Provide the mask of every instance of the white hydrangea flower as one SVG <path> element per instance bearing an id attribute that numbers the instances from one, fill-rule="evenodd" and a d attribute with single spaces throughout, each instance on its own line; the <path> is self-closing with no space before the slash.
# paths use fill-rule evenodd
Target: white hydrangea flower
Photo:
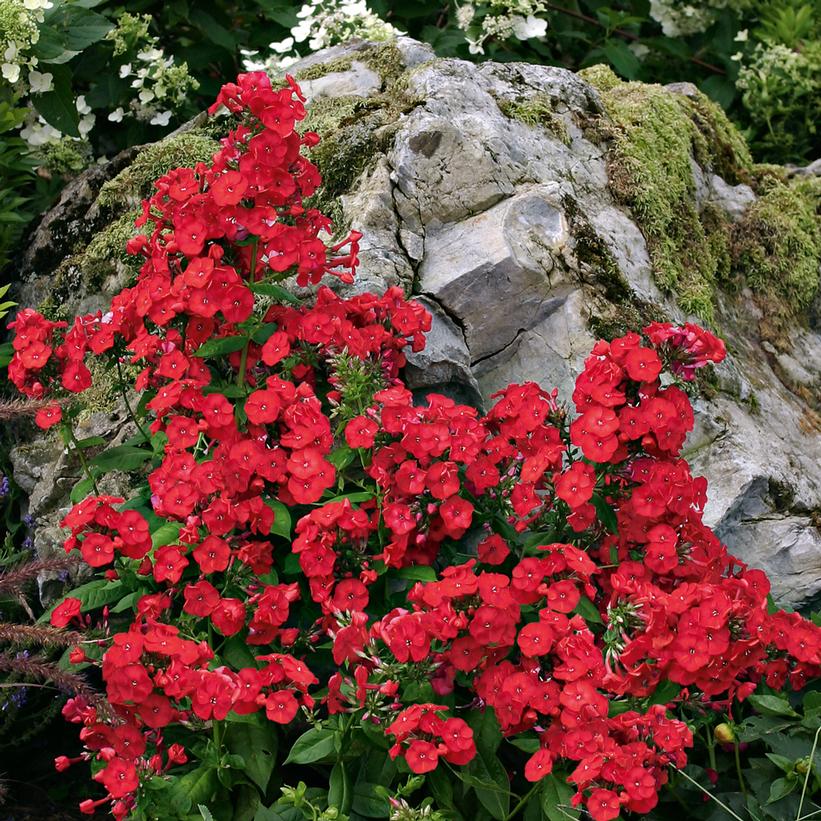
<path id="1" fill-rule="evenodd" d="M 163 49 L 154 47 L 153 48 L 149 48 L 142 51 L 137 54 L 137 58 L 145 62 L 152 62 L 157 61 L 165 57 Z"/>
<path id="2" fill-rule="evenodd" d="M 476 12 L 475 7 L 471 4 L 467 4 L 462 6 L 457 6 L 456 15 L 457 26 L 461 29 L 467 29 L 474 17 Z"/>
<path id="3" fill-rule="evenodd" d="M 21 66 L 16 63 L 3 63 L 0 68 L 0 72 L 5 80 L 12 84 L 17 82 L 19 80 L 21 73 Z"/>
<path id="4" fill-rule="evenodd" d="M 86 102 L 84 95 L 79 95 L 76 100 L 76 109 L 80 115 L 86 115 L 91 113 L 92 109 Z"/>
<path id="5" fill-rule="evenodd" d="M 169 124 L 172 115 L 172 111 L 168 110 L 156 114 L 151 118 L 150 123 L 152 125 L 157 125 L 165 127 Z"/>
<path id="6" fill-rule="evenodd" d="M 515 36 L 521 40 L 525 40 L 533 38 L 538 39 L 545 37 L 547 30 L 547 20 L 535 17 L 533 14 L 526 17 L 516 16 L 513 17 L 513 28 Z"/>
<path id="7" fill-rule="evenodd" d="M 109 121 L 117 123 L 121 122 L 123 120 L 125 113 L 124 109 L 121 107 L 117 107 L 114 111 L 110 112 L 107 118 Z"/>
<path id="8" fill-rule="evenodd" d="M 96 121 L 96 115 L 89 113 L 81 117 L 80 121 L 78 124 L 78 128 L 81 138 L 85 138 L 93 128 Z"/>
<path id="9" fill-rule="evenodd" d="M 28 74 L 28 81 L 31 93 L 45 93 L 53 89 L 53 74 L 49 72 L 40 72 L 32 69 Z"/>
<path id="10" fill-rule="evenodd" d="M 312 0 L 301 6 L 297 13 L 298 23 L 290 30 L 290 36 L 269 46 L 269 56 L 265 58 L 256 53 L 245 54 L 243 64 L 246 70 L 266 70 L 272 73 L 280 73 L 301 58 L 294 44 L 306 43 L 308 49 L 314 51 L 333 45 L 345 42 L 353 37 L 374 40 L 386 40 L 401 32 L 381 19 L 369 9 L 366 0 Z"/>
<path id="11" fill-rule="evenodd" d="M 23 0 L 23 7 L 30 11 L 44 11 L 53 7 L 51 0 Z"/>

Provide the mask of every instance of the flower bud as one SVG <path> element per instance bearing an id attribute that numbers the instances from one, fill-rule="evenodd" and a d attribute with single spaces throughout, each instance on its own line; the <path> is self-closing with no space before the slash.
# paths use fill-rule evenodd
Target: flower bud
<path id="1" fill-rule="evenodd" d="M 714 736 L 715 740 L 722 744 L 733 744 L 736 740 L 736 736 L 732 727 L 726 723 L 721 723 L 714 728 Z"/>

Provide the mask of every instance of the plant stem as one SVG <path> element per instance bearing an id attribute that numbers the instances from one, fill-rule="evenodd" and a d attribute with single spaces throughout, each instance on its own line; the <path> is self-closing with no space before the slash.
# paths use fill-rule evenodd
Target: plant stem
<path id="1" fill-rule="evenodd" d="M 517 815 L 520 810 L 524 808 L 526 804 L 534 793 L 540 786 L 540 782 L 536 782 L 517 804 L 511 812 L 505 817 L 505 821 L 507 821 Z"/>
<path id="2" fill-rule="evenodd" d="M 708 751 L 708 756 L 711 769 L 715 771 L 717 770 L 717 765 L 715 751 L 715 741 L 708 725 L 705 729 L 705 733 Z"/>
<path id="3" fill-rule="evenodd" d="M 812 815 L 818 814 L 816 812 L 806 816 L 802 816 L 803 805 L 805 800 L 809 779 L 814 769 L 813 763 L 819 737 L 821 733 L 821 727 L 816 732 L 810 754 L 809 759 L 809 763 L 803 786 L 799 805 L 796 818 L 796 821 L 802 821 L 803 818 L 808 818 Z"/>
<path id="4" fill-rule="evenodd" d="M 684 771 L 673 766 L 673 768 L 687 780 L 697 787 L 700 790 L 709 798 L 715 802 L 720 806 L 731 816 L 739 821 L 745 821 L 740 816 L 735 813 L 732 809 L 717 798 L 694 779 L 685 772 Z"/>
<path id="5" fill-rule="evenodd" d="M 213 739 L 217 754 L 218 760 L 220 756 L 221 750 L 221 722 L 213 718 L 212 720 Z"/>
<path id="6" fill-rule="evenodd" d="M 83 453 L 83 450 L 78 441 L 70 424 L 64 423 L 62 427 L 64 432 L 68 437 L 74 446 L 73 449 L 77 454 L 81 464 L 83 472 L 86 478 L 91 481 L 95 494 L 99 495 L 99 489 L 95 479 L 91 472 L 88 464 Z"/>
<path id="7" fill-rule="evenodd" d="M 132 408 L 129 401 L 119 358 L 117 356 L 116 363 L 118 378 L 118 384 L 126 407 L 130 417 L 147 443 L 150 442 L 150 437 L 143 428 L 137 418 L 135 413 Z"/>
<path id="8" fill-rule="evenodd" d="M 741 792 L 744 798 L 746 805 L 747 795 L 747 791 L 742 772 L 740 756 L 740 747 L 737 738 L 734 742 L 734 754 L 736 771 Z"/>

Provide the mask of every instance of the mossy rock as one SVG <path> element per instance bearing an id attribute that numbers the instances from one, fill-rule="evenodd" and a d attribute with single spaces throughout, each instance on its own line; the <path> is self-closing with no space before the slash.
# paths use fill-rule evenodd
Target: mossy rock
<path id="1" fill-rule="evenodd" d="M 132 163 L 111 180 L 104 184 L 97 199 L 97 207 L 107 212 L 124 207 L 132 207 L 151 194 L 155 180 L 175 167 L 192 167 L 199 162 L 208 162 L 220 146 L 209 130 L 193 129 L 171 136 L 159 142 L 145 146 L 137 155 Z M 220 123 L 219 128 L 227 131 L 231 126 Z"/>
<path id="2" fill-rule="evenodd" d="M 594 123 L 594 128 L 610 147 L 610 188 L 616 200 L 629 208 L 645 236 L 657 285 L 675 296 L 682 309 L 710 323 L 714 318 L 717 288 L 743 282 L 763 301 L 770 337 L 809 306 L 818 289 L 819 227 L 814 183 L 786 183 L 784 168 L 755 166 L 742 136 L 717 104 L 688 84 L 670 87 L 620 81 L 606 66 L 596 66 L 579 73 L 598 88 L 607 115 Z M 726 214 L 710 203 L 698 205 L 696 198 L 694 164 L 708 174 L 716 174 L 730 184 L 749 183 L 761 197 L 738 224 L 732 226 Z"/>
<path id="3" fill-rule="evenodd" d="M 554 102 L 548 94 L 539 93 L 529 97 L 512 100 L 497 99 L 497 104 L 501 112 L 506 116 L 530 126 L 542 128 L 566 145 L 570 144 L 570 139 L 567 127 L 563 119 L 555 112 Z"/>
<path id="4" fill-rule="evenodd" d="M 788 344 L 786 330 L 801 314 L 809 309 L 819 290 L 819 267 L 821 263 L 821 226 L 818 219 L 821 206 L 821 179 L 811 178 L 783 182 L 772 175 L 760 183 L 760 195 L 732 230 L 732 286 L 747 285 L 759 298 L 765 311 L 761 326 L 765 338 L 784 347 Z"/>

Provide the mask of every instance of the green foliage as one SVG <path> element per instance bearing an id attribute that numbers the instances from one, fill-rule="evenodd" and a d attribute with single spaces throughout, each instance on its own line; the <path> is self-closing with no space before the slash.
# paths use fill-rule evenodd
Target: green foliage
<path id="1" fill-rule="evenodd" d="M 821 42 L 814 38 L 796 49 L 779 42 L 761 42 L 756 45 L 749 59 L 739 71 L 738 84 L 742 102 L 747 115 L 748 132 L 752 145 L 762 159 L 778 162 L 782 157 L 795 158 L 816 156 L 819 149 L 818 112 L 821 107 Z M 793 40 L 798 34 L 783 32 L 784 37 Z M 795 26 L 800 28 L 800 23 L 795 20 Z"/>

